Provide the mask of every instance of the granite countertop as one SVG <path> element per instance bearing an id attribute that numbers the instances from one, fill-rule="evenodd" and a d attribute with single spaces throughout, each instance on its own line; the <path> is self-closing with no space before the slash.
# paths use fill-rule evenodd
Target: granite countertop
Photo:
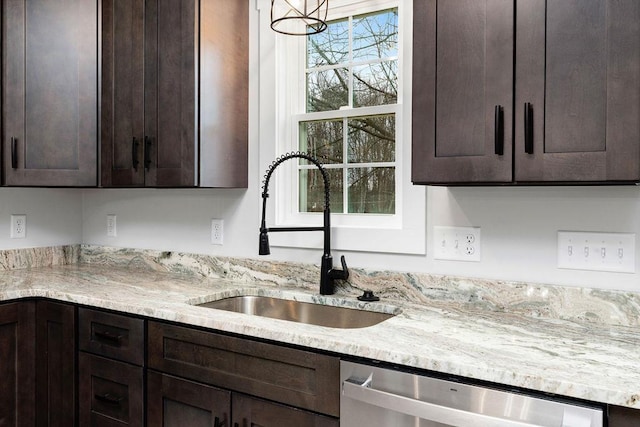
<path id="1" fill-rule="evenodd" d="M 194 304 L 241 294 L 268 295 L 335 305 L 366 305 L 355 300 L 355 288 L 334 297 L 321 297 L 311 290 L 274 284 L 268 280 L 251 282 L 156 271 L 142 268 L 82 263 L 78 264 L 7 271 L 0 271 L 0 301 L 31 297 L 43 297 L 192 325 L 347 355 L 366 358 L 583 399 L 640 409 L 640 331 L 636 325 L 616 325 L 531 316 L 507 311 L 472 309 L 442 299 L 433 304 L 389 299 L 371 306 L 376 310 L 393 311 L 400 314 L 377 325 L 359 329 L 336 329 L 198 307 Z"/>

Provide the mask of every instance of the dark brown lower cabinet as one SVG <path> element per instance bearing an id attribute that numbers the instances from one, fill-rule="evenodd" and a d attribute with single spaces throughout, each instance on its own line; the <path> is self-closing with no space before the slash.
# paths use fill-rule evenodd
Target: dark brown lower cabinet
<path id="1" fill-rule="evenodd" d="M 35 424 L 34 398 L 35 384 L 35 302 L 19 302 L 0 305 L 0 426 L 6 427 L 31 426 Z"/>
<path id="2" fill-rule="evenodd" d="M 143 374 L 142 367 L 98 356 L 83 352 L 79 352 L 79 426 L 105 427 L 116 426 L 123 426 L 142 427 L 144 423 Z"/>
<path id="3" fill-rule="evenodd" d="M 148 426 L 177 427 L 187 426 L 194 427 L 216 427 L 229 426 L 230 420 L 231 392 L 223 390 L 210 386 L 152 371 L 148 371 L 147 385 L 148 389 L 147 403 L 148 419 Z"/>
<path id="4" fill-rule="evenodd" d="M 610 405 L 608 409 L 609 416 L 608 421 L 608 427 L 636 427 L 640 426 L 640 410 Z"/>
<path id="5" fill-rule="evenodd" d="M 338 419 L 316 414 L 287 406 L 274 403 L 236 393 L 232 395 L 232 401 L 233 427 L 270 427 L 293 426 L 318 427 L 338 427 L 340 423 Z"/>
<path id="6" fill-rule="evenodd" d="M 36 353 L 35 357 L 36 367 L 36 386 L 35 390 L 37 418 L 37 426 L 62 427 L 75 425 L 76 405 L 76 379 L 75 307 L 71 305 L 39 300 L 36 304 Z"/>

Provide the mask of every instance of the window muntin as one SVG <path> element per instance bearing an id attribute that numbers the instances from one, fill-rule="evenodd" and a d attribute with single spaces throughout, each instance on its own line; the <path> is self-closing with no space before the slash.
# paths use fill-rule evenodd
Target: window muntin
<path id="1" fill-rule="evenodd" d="M 326 31 L 307 37 L 306 60 L 306 113 L 298 116 L 299 149 L 310 153 L 320 159 L 329 171 L 331 183 L 331 213 L 384 214 L 396 214 L 396 106 L 398 97 L 398 9 L 394 8 L 331 21 Z M 322 210 L 324 194 L 319 176 L 303 161 L 298 166 L 298 184 L 299 212 L 314 212 Z M 313 118 L 319 113 L 333 117 L 320 119 Z M 370 112 L 366 107 L 374 107 L 375 115 Z"/>

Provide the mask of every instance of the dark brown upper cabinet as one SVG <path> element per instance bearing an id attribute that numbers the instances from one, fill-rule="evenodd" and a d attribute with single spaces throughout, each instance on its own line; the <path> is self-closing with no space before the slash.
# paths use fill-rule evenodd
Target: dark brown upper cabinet
<path id="1" fill-rule="evenodd" d="M 94 0 L 7 0 L 2 2 L 2 91 L 2 126 L 3 184 L 10 186 L 97 186 L 98 96 L 98 2 Z"/>
<path id="2" fill-rule="evenodd" d="M 247 187 L 248 111 L 248 1 L 230 0 L 103 0 L 101 140 L 101 185 L 107 187 Z"/>
<path id="3" fill-rule="evenodd" d="M 476 0 L 423 0 L 414 2 L 413 79 L 413 128 L 412 179 L 413 183 L 490 182 L 507 182 L 511 180 L 512 164 L 511 122 L 513 98 L 513 67 L 514 9 L 513 0 L 480 1 Z"/>
<path id="4" fill-rule="evenodd" d="M 640 181 L 640 18 L 640 3 L 635 0 L 494 0 L 479 1 L 430 0 L 414 3 L 413 141 L 412 181 L 419 184 L 580 183 L 619 183 Z"/>

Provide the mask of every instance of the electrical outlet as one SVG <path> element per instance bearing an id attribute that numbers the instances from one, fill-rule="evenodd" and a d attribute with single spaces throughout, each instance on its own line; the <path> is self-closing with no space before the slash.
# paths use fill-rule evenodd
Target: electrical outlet
<path id="1" fill-rule="evenodd" d="M 27 226 L 26 219 L 26 214 L 11 214 L 11 223 L 10 238 L 17 239 L 22 239 L 26 238 L 26 231 Z"/>
<path id="2" fill-rule="evenodd" d="M 565 269 L 635 273 L 635 243 L 636 237 L 634 233 L 614 233 L 558 231 L 557 248 L 558 267 Z"/>
<path id="3" fill-rule="evenodd" d="M 107 237 L 117 237 L 117 218 L 115 214 L 108 214 L 107 217 L 106 228 L 107 226 Z"/>
<path id="4" fill-rule="evenodd" d="M 222 245 L 223 241 L 224 221 L 221 219 L 212 219 L 211 224 L 211 243 L 215 245 Z"/>
<path id="5" fill-rule="evenodd" d="M 481 259 L 481 252 L 480 248 L 481 236 L 479 227 L 461 227 L 435 226 L 433 243 L 434 249 L 434 259 L 445 260 L 454 260 L 479 262 Z"/>

